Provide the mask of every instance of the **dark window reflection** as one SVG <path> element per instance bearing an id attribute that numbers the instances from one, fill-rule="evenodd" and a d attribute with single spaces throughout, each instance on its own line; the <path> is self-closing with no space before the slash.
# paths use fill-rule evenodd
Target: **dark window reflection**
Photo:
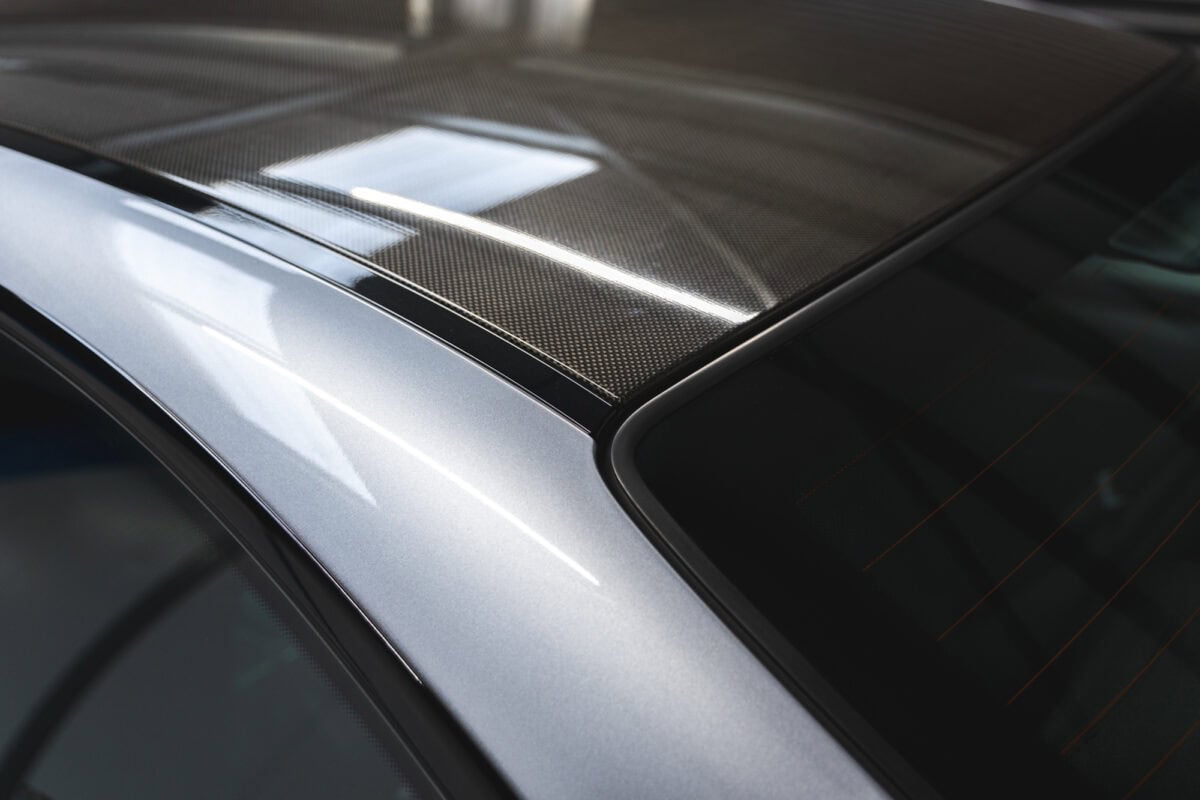
<path id="1" fill-rule="evenodd" d="M 416 798 L 389 731 L 335 669 L 287 603 L 272 590 L 220 528 L 172 478 L 108 420 L 74 397 L 37 363 L 0 340 L 0 392 L 6 401 L 0 421 L 0 754 L 0 797 L 60 800 L 114 798 Z"/>
<path id="2" fill-rule="evenodd" d="M 950 796 L 1194 797 L 1200 794 L 1200 168 L 1200 119 L 1193 87 L 1077 161 L 1067 172 L 740 372 L 662 422 L 641 445 L 636 458 L 648 484 L 709 557 L 866 718 Z"/>

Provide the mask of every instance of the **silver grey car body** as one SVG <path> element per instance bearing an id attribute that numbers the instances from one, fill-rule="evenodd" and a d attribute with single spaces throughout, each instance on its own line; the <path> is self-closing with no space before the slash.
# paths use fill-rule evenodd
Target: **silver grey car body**
<path id="1" fill-rule="evenodd" d="M 23 237 L 4 243 L 4 284 L 121 368 L 250 487 L 352 597 L 416 673 L 464 723 L 513 783 L 530 797 L 785 797 L 805 787 L 816 795 L 877 796 L 877 788 L 666 564 L 614 500 L 595 468 L 591 439 L 573 424 L 473 362 L 382 311 L 278 260 L 132 196 L 10 152 L 2 169 L 27 189 L 3 203 L 13 230 L 35 231 L 52 208 L 55 220 L 71 219 L 72 236 Z M 88 263 L 66 293 L 52 264 Z"/>
<path id="2" fill-rule="evenodd" d="M 765 79 L 641 66 L 642 73 L 619 91 L 648 91 L 694 114 L 756 114 L 753 124 L 828 127 L 827 143 L 851 130 L 864 137 L 823 173 L 810 154 L 786 163 L 764 143 L 755 158 L 781 168 L 792 187 L 820 186 L 829 192 L 807 206 L 787 194 L 809 229 L 847 225 L 846 235 L 809 234 L 807 264 L 764 268 L 717 235 L 704 242 L 705 274 L 687 274 L 693 255 L 679 250 L 696 225 L 685 201 L 678 212 L 687 231 L 664 234 L 664 247 L 641 272 L 621 266 L 620 232 L 599 235 L 598 252 L 589 252 L 582 228 L 604 231 L 604 195 L 583 195 L 599 211 L 572 206 L 563 241 L 554 242 L 553 213 L 539 226 L 536 194 L 573 178 L 513 181 L 474 189 L 493 196 L 476 216 L 469 205 L 408 199 L 387 187 L 322 187 L 354 196 L 332 215 L 327 197 L 285 196 L 269 183 L 305 175 L 301 159 L 271 154 L 274 172 L 263 179 L 216 174 L 205 178 L 207 153 L 238 146 L 221 135 L 258 119 L 284 119 L 316 109 L 328 115 L 324 129 L 303 121 L 293 131 L 318 130 L 310 154 L 346 148 L 349 140 L 379 141 L 390 123 L 355 132 L 342 98 L 307 93 L 294 107 L 263 107 L 241 120 L 226 109 L 210 112 L 211 142 L 198 141 L 194 151 L 158 145 L 205 132 L 203 122 L 156 121 L 144 130 L 115 132 L 121 115 L 71 104 L 87 102 L 87 74 L 39 74 L 39 58 L 103 62 L 121 48 L 101 37 L 79 47 L 33 27 L 3 31 L 1 52 L 12 73 L 0 82 L 18 101 L 0 120 L 176 181 L 247 214 L 217 221 L 14 149 L 0 152 L 0 284 L 124 373 L 239 479 L 322 566 L 395 650 L 399 661 L 453 713 L 519 795 L 532 798 L 883 797 L 884 791 L 656 550 L 601 476 L 593 438 L 595 415 L 572 418 L 573 402 L 556 403 L 439 331 L 421 330 L 355 287 L 373 269 L 494 332 L 572 380 L 573 391 L 608 409 L 631 404 L 692 369 L 680 365 L 715 343 L 733 343 L 791 300 L 883 250 L 942 210 L 1038 156 L 1169 61 L 1158 48 L 1107 34 L 973 5 L 964 15 L 994 15 L 998 23 L 1104 52 L 1073 74 L 1067 69 L 1043 86 L 1042 115 L 1026 127 L 990 130 L 988 110 L 950 110 L 939 127 L 937 104 L 919 89 L 883 109 L 887 83 L 856 89 L 823 86 L 806 101 L 791 99 Z M 441 144 L 487 137 L 559 155 L 531 169 L 578 170 L 617 177 L 607 192 L 642 207 L 674 202 L 634 160 L 644 143 L 673 132 L 662 127 L 638 134 L 631 118 L 616 120 L 615 130 L 631 131 L 629 141 L 605 141 L 585 128 L 541 131 L 533 122 L 517 131 L 504 112 L 481 104 L 488 88 L 447 84 L 463 102 L 456 118 L 440 108 L 405 126 L 442 130 Z M 404 237 L 406 225 L 437 224 L 454 235 L 432 240 L 454 272 L 456 258 L 481 260 L 492 275 L 468 291 L 422 285 L 419 254 L 371 258 L 375 235 Z M 574 57 L 578 36 L 586 35 L 577 11 L 528 23 L 548 41 L 531 45 L 520 69 L 580 77 L 580 93 L 609 80 L 608 65 Z M 559 273 L 517 291 L 544 293 L 520 319 L 498 319 L 490 296 L 505 297 L 508 270 L 524 276 L 518 257 L 557 261 Z M 845 189 L 846 177 L 871 173 L 854 161 L 892 148 L 895 156 L 915 158 L 914 174 L 940 169 L 928 186 L 913 176 Z M 830 214 L 874 197 L 887 224 L 872 228 Z M 613 327 L 627 327 L 605 342 L 603 328 L 572 334 L 580 297 Z M 367 42 L 360 53 L 332 42 L 332 59 L 403 59 Z M 113 43 L 128 36 L 214 36 L 211 31 L 113 30 Z M 471 222 L 483 210 L 514 199 L 527 205 L 506 218 Z M 801 229 L 745 220 L 756 236 L 788 238 Z M 839 13 L 816 5 L 809 21 L 844 33 Z M 255 216 L 292 231 L 297 241 L 264 238 Z M 377 220 L 362 210 L 373 199 L 402 218 Z M 1016 78 L 995 103 L 1030 91 Z M 820 92 L 842 92 L 860 104 L 821 101 Z M 1054 60 L 1049 44 L 1016 54 Z M 482 257 L 455 248 L 463 237 L 486 251 Z M 707 7 L 715 25 L 736 10 Z M 236 167 L 256 175 L 271 173 L 263 164 Z M 236 49 L 230 36 L 213 47 Z M 640 314 L 657 321 L 639 330 Z"/>

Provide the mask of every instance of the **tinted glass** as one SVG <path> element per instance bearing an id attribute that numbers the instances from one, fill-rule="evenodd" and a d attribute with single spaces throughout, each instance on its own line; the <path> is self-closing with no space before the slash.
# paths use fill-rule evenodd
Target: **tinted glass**
<path id="1" fill-rule="evenodd" d="M 288 603 L 190 494 L 113 422 L 78 397 L 44 367 L 0 338 L 0 513 L 0 798 L 115 798 L 413 798 L 427 795 L 426 785 L 390 729 L 357 691 Z"/>
<path id="2" fill-rule="evenodd" d="M 793 665 L 798 654 L 936 786 L 952 796 L 1194 797 L 1200 794 L 1200 307 L 1200 109 L 1194 82 L 986 221 L 830 315 L 673 413 L 650 431 L 636 450 L 636 464 L 647 485 L 704 555 L 791 644 L 778 652 Z"/>

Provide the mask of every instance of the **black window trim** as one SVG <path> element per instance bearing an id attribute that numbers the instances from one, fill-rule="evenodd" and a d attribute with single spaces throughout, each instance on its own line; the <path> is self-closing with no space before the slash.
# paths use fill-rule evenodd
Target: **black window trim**
<path id="1" fill-rule="evenodd" d="M 733 373 L 761 357 L 985 219 L 1148 106 L 1192 72 L 1198 61 L 1190 51 L 1180 51 L 1179 57 L 1163 71 L 1117 103 L 1068 140 L 1013 173 L 948 216 L 861 269 L 844 272 L 835 283 L 816 287 L 789 305 L 783 317 L 721 354 L 680 377 L 677 371 L 671 384 L 658 383 L 640 402 L 626 403 L 596 434 L 596 458 L 600 470 L 611 490 L 661 554 L 789 691 L 894 797 L 915 800 L 942 797 L 836 690 L 709 560 L 653 495 L 636 470 L 634 455 L 638 443 L 653 426 Z"/>
<path id="2" fill-rule="evenodd" d="M 456 720 L 353 601 L 263 503 L 169 412 L 136 386 L 112 364 L 4 287 L 0 287 L 0 335 L 34 356 L 125 430 L 160 463 L 217 521 L 268 581 L 274 584 L 327 650 L 330 657 L 376 710 L 423 774 L 415 777 L 444 798 L 511 800 L 517 795 Z"/>

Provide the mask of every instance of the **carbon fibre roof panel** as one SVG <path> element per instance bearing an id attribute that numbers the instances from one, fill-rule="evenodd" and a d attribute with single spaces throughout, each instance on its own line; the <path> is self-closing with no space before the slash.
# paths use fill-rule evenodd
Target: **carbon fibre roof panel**
<path id="1" fill-rule="evenodd" d="M 81 24 L 80 16 L 41 9 L 38 24 L 7 24 L 0 34 L 0 121 L 26 127 L 203 187 L 219 199 L 360 256 L 385 273 L 507 337 L 609 398 L 619 399 L 758 316 L 829 280 L 1062 139 L 1170 63 L 1173 51 L 1141 40 L 993 5 L 955 0 L 856 0 L 741 3 L 598 1 L 589 3 L 527 4 L 434 3 L 426 20 L 374 3 L 370 19 L 350 2 L 323 10 L 259 7 L 253 19 L 182 2 L 169 9 L 124 3 L 122 24 Z"/>

